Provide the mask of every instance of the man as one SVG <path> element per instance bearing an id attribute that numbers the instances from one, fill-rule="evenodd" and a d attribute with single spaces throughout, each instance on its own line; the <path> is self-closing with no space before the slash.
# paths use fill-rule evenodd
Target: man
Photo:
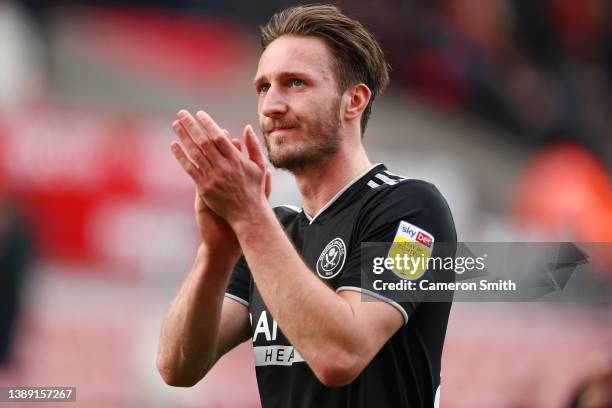
<path id="1" fill-rule="evenodd" d="M 240 343 L 252 337 L 261 402 L 264 407 L 433 407 L 440 380 L 440 360 L 451 302 L 397 301 L 361 286 L 361 243 L 371 242 L 399 242 L 403 231 L 418 231 L 436 251 L 434 241 L 457 243 L 454 225 L 447 204 L 432 184 L 393 175 L 381 164 L 372 166 L 361 143 L 374 99 L 388 84 L 388 67 L 376 39 L 357 22 L 343 15 L 334 5 L 291 7 L 277 14 L 262 29 L 263 48 L 254 83 L 258 96 L 259 120 L 271 164 L 293 172 L 303 200 L 304 209 L 269 206 L 270 179 L 263 150 L 250 126 L 244 127 L 244 147 L 201 110 L 194 116 L 181 110 L 172 126 L 180 141 L 171 144 L 174 155 L 196 184 L 196 218 L 202 241 L 192 269 L 170 307 L 163 324 L 157 366 L 164 380 L 172 386 L 191 386 L 197 383 L 222 355 Z M 454 248 L 437 251 L 438 255 L 454 255 Z"/>

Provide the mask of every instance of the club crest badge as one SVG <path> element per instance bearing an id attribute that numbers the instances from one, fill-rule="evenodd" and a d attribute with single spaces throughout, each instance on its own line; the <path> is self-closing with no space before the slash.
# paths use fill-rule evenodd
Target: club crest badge
<path id="1" fill-rule="evenodd" d="M 324 279 L 330 279 L 334 277 L 342 270 L 346 257 L 346 248 L 344 242 L 341 238 L 337 237 L 328 243 L 320 255 L 316 264 L 316 271 L 319 276 Z"/>

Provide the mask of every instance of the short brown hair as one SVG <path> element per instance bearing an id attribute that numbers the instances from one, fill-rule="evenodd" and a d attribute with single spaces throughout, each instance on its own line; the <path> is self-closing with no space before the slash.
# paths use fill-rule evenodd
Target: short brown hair
<path id="1" fill-rule="evenodd" d="M 370 90 L 372 94 L 369 102 L 361 117 L 361 126 L 362 138 L 371 113 L 372 104 L 376 96 L 382 92 L 389 83 L 389 66 L 379 45 L 373 35 L 359 22 L 343 14 L 338 7 L 331 5 L 310 4 L 291 7 L 274 14 L 266 25 L 260 27 L 261 33 L 261 43 L 264 50 L 272 42 L 283 35 L 316 36 L 324 39 L 334 55 L 339 89 L 341 93 L 346 91 L 349 87 L 363 82 Z"/>

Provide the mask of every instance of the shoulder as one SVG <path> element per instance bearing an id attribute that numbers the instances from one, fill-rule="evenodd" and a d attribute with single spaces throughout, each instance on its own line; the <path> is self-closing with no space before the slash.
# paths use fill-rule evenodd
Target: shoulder
<path id="1" fill-rule="evenodd" d="M 372 209 L 380 206 L 387 207 L 391 205 L 406 209 L 425 206 L 430 207 L 440 207 L 443 209 L 448 209 L 448 205 L 442 194 L 434 184 L 423 180 L 415 179 L 404 179 L 391 184 L 383 184 L 371 190 L 364 204 L 364 209 Z"/>
<path id="2" fill-rule="evenodd" d="M 447 240 L 457 239 L 453 219 L 448 202 L 434 184 L 423 180 L 413 179 L 404 179 L 392 184 L 384 184 L 372 189 L 368 194 L 361 208 L 358 222 L 360 226 L 366 230 L 376 229 L 389 224 L 397 225 L 401 221 L 406 221 L 418 226 Z"/>

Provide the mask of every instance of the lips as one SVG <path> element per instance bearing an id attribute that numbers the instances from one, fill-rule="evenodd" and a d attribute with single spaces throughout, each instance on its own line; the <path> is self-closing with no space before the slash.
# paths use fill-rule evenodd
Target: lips
<path id="1" fill-rule="evenodd" d="M 270 129 L 269 130 L 270 134 L 271 133 L 278 130 L 283 130 L 292 129 L 295 127 L 291 126 L 277 126 Z"/>
<path id="2" fill-rule="evenodd" d="M 278 131 L 284 131 L 289 130 L 297 128 L 293 126 L 276 126 L 278 127 L 273 127 L 268 130 L 267 133 L 270 135 Z"/>

